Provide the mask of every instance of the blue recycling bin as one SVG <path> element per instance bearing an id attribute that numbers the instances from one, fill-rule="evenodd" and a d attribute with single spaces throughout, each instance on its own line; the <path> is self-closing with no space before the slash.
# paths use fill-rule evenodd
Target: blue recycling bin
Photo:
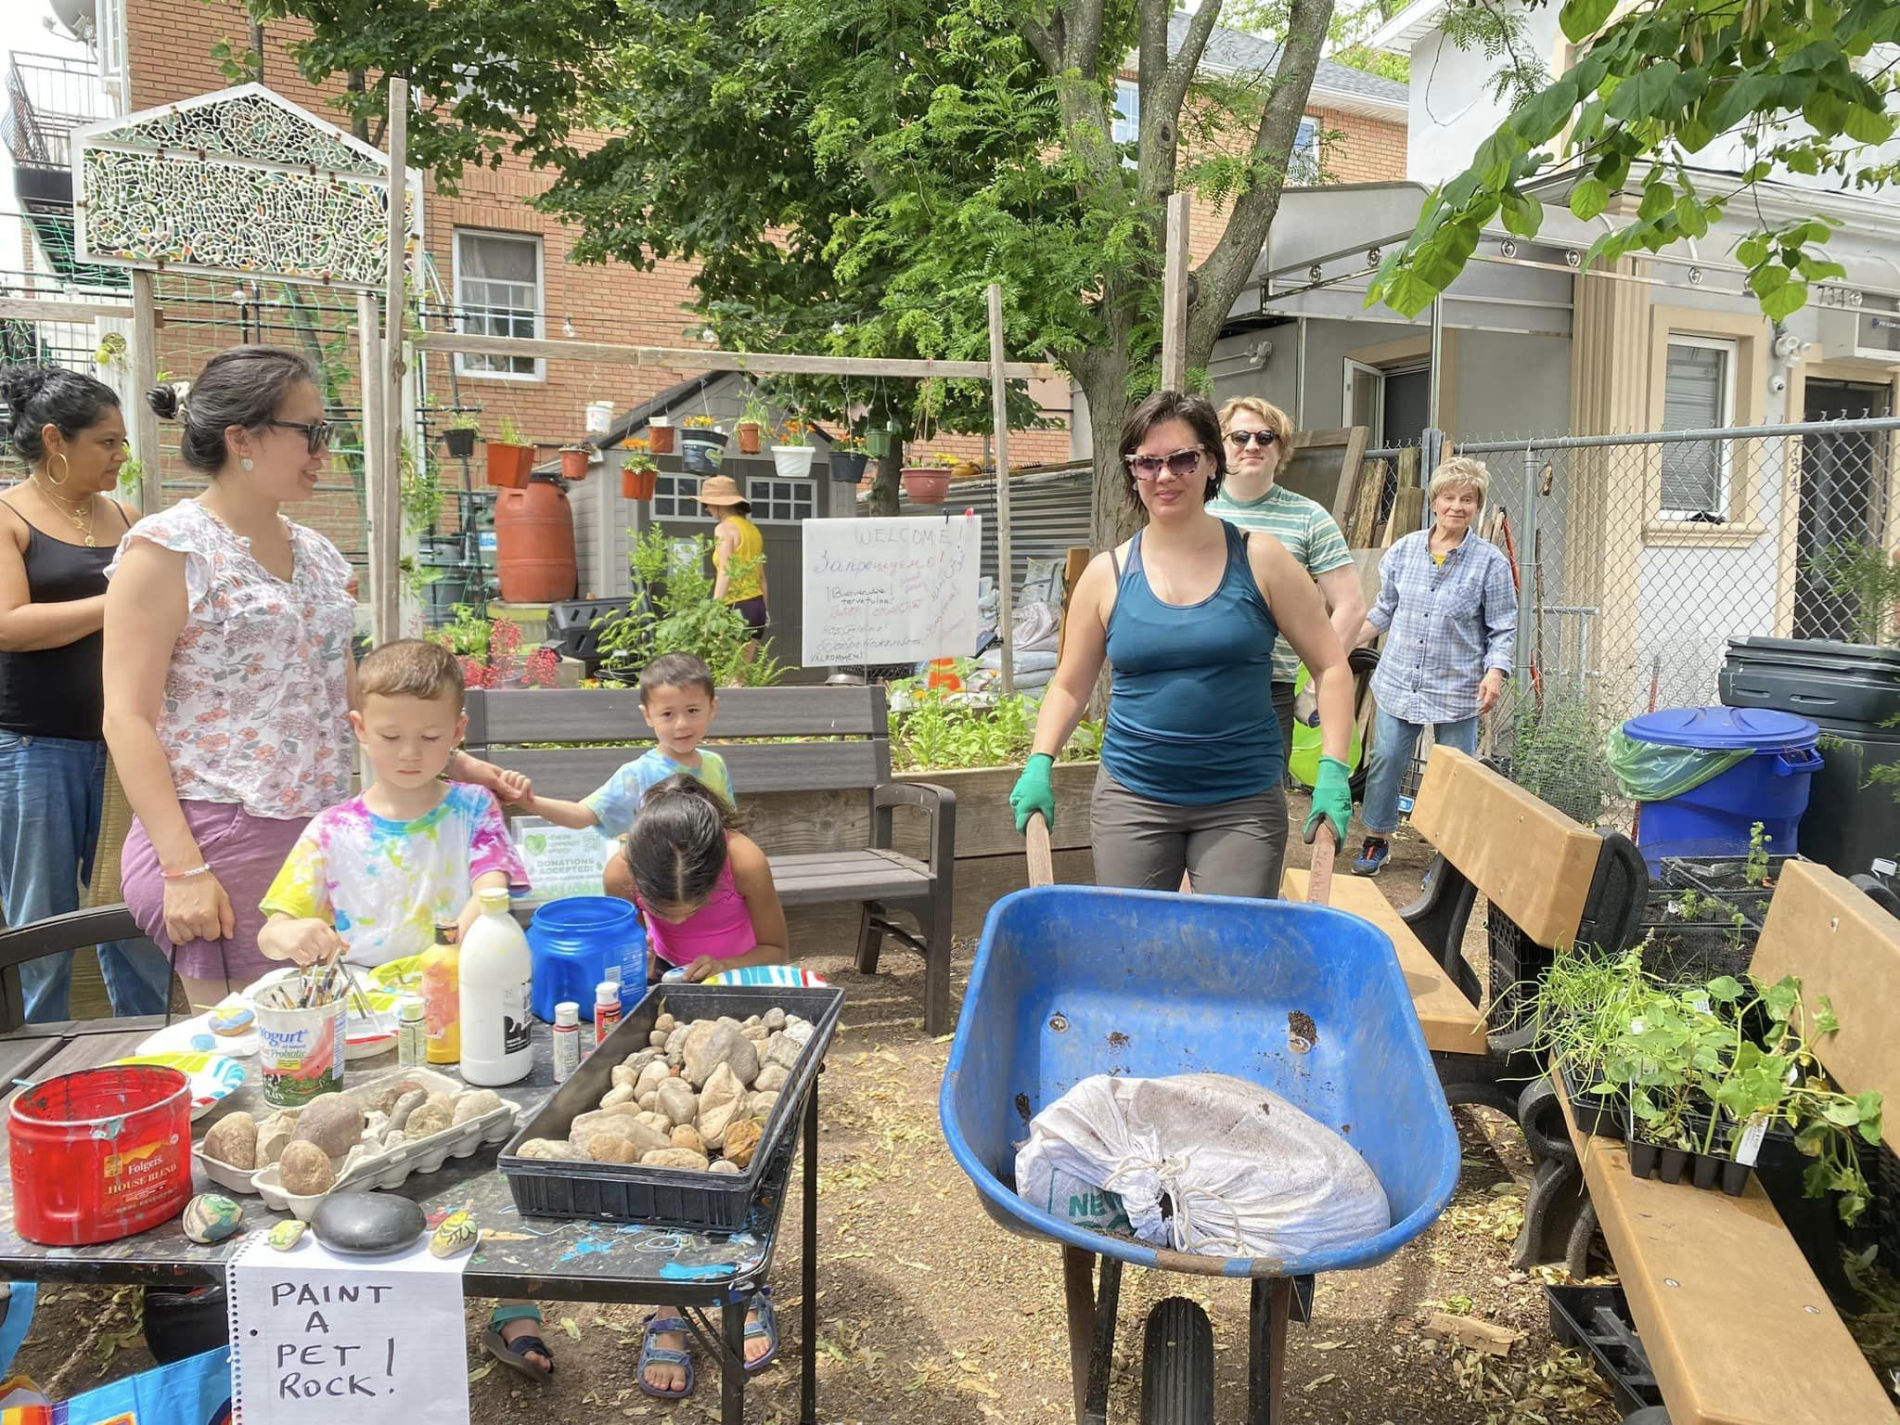
<path id="1" fill-rule="evenodd" d="M 1720 754 L 1746 753 L 1726 770 L 1681 793 L 1662 800 L 1641 802 L 1636 841 L 1653 876 L 1664 857 L 1717 858 L 1746 855 L 1754 822 L 1761 822 L 1776 854 L 1796 853 L 1799 824 L 1808 804 L 1812 776 L 1824 765 L 1816 749 L 1820 732 L 1812 721 L 1774 709 L 1717 707 L 1665 709 L 1626 721 L 1623 733 L 1633 741 Z"/>

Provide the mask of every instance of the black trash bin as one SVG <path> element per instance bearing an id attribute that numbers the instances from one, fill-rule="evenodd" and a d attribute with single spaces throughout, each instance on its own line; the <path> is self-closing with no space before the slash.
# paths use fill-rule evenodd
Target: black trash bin
<path id="1" fill-rule="evenodd" d="M 1798 714 L 1815 722 L 1821 733 L 1818 748 L 1825 766 L 1813 776 L 1808 812 L 1800 827 L 1801 854 L 1848 876 L 1866 871 L 1876 859 L 1900 855 L 1900 785 L 1867 785 L 1870 774 L 1878 767 L 1900 765 L 1900 649 L 1818 640 L 1745 638 L 1732 640 L 1719 678 L 1720 697 L 1727 706 L 1771 708 Z"/>

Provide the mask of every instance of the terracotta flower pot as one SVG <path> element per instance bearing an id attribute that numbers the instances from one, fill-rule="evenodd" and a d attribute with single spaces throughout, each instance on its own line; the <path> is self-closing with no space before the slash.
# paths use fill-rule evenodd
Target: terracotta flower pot
<path id="1" fill-rule="evenodd" d="M 762 449 L 762 428 L 759 422 L 743 421 L 736 427 L 739 453 L 754 455 L 760 454 Z"/>
<path id="2" fill-rule="evenodd" d="M 565 449 L 561 452 L 561 477 L 571 482 L 583 481 L 587 476 L 591 451 L 586 449 L 573 450 Z"/>
<path id="3" fill-rule="evenodd" d="M 902 483 L 905 494 L 916 504 L 941 504 L 946 499 L 950 480 L 950 473 L 946 468 L 927 467 L 904 467 L 901 472 Z"/>
<path id="4" fill-rule="evenodd" d="M 491 441 L 486 445 L 487 481 L 489 485 L 504 489 L 523 489 L 528 485 L 534 461 L 535 447 Z"/>
<path id="5" fill-rule="evenodd" d="M 638 501 L 649 501 L 654 495 L 658 471 L 654 469 L 639 469 L 626 465 L 621 472 L 621 490 L 625 498 Z"/>
<path id="6" fill-rule="evenodd" d="M 669 455 L 675 452 L 675 428 L 671 426 L 650 425 L 647 431 L 652 453 L 656 455 Z"/>

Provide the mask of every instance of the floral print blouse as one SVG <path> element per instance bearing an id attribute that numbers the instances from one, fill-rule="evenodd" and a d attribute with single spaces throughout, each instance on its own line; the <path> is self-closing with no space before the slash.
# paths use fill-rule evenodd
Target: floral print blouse
<path id="1" fill-rule="evenodd" d="M 240 805 L 253 816 L 302 820 L 349 797 L 355 749 L 347 718 L 350 644 L 355 625 L 355 602 L 349 593 L 350 565 L 327 538 L 287 520 L 294 556 L 293 579 L 286 584 L 253 557 L 249 540 L 235 534 L 193 499 L 140 520 L 124 537 L 107 575 L 113 574 L 131 541 L 141 539 L 186 555 L 187 619 L 173 650 L 157 730 L 180 799 Z"/>

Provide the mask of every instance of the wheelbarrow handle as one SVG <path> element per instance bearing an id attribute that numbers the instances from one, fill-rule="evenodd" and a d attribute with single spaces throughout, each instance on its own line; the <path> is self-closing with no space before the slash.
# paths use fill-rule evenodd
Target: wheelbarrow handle
<path id="1" fill-rule="evenodd" d="M 1335 836 L 1331 826 L 1322 820 L 1312 845 L 1308 883 L 1308 904 L 1329 905 L 1336 845 Z"/>
<path id="2" fill-rule="evenodd" d="M 1054 885 L 1055 879 L 1050 832 L 1046 821 L 1040 812 L 1031 812 L 1025 830 L 1026 853 L 1028 865 L 1028 884 L 1033 887 Z"/>

